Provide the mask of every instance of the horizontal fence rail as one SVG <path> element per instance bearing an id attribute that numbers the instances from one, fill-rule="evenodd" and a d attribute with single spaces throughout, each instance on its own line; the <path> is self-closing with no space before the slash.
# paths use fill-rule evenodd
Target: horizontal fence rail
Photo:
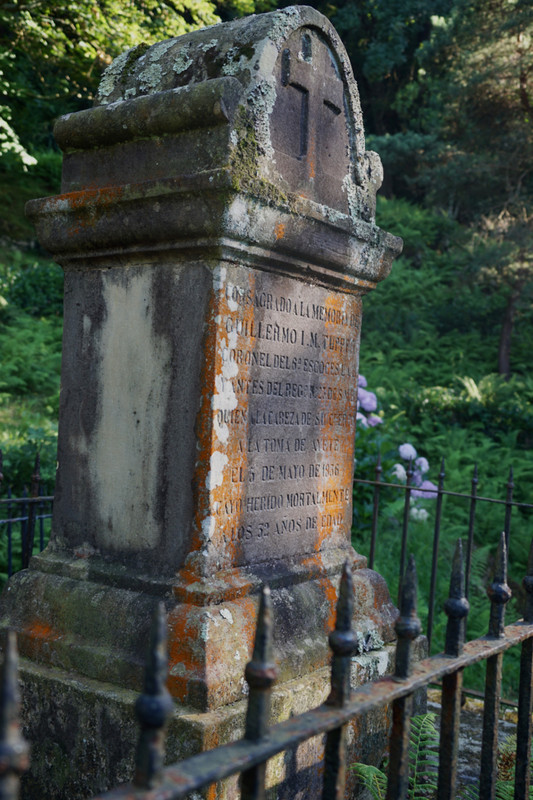
<path id="1" fill-rule="evenodd" d="M 431 575 L 428 602 L 427 639 L 430 648 L 432 642 L 436 601 L 436 591 L 439 551 L 443 509 L 442 504 L 444 498 L 449 497 L 467 501 L 469 505 L 468 525 L 466 535 L 465 593 L 468 599 L 470 589 L 472 560 L 478 504 L 483 503 L 502 506 L 504 512 L 502 520 L 508 550 L 510 541 L 512 512 L 514 508 L 533 512 L 533 503 L 516 502 L 513 498 L 515 487 L 512 466 L 509 470 L 506 486 L 505 499 L 500 499 L 479 495 L 477 491 L 479 480 L 477 464 L 474 468 L 469 492 L 458 492 L 445 489 L 445 459 L 442 459 L 437 487 L 426 488 L 413 484 L 414 468 L 412 461 L 407 464 L 405 483 L 392 482 L 382 480 L 381 456 L 377 456 L 374 480 L 354 477 L 354 485 L 364 485 L 373 487 L 371 534 L 368 558 L 368 565 L 371 569 L 375 567 L 376 552 L 379 542 L 379 516 L 383 489 L 394 489 L 404 493 L 401 539 L 401 551 L 398 574 L 398 598 L 401 593 L 401 586 L 406 566 L 409 536 L 411 500 L 413 492 L 422 493 L 436 500 L 431 567 Z M 358 500 L 355 496 L 354 503 Z"/>
<path id="2" fill-rule="evenodd" d="M 392 703 L 392 730 L 390 735 L 387 800 L 405 800 L 409 786 L 407 754 L 414 692 L 441 677 L 443 683 L 437 800 L 453 800 L 455 793 L 463 668 L 482 661 L 486 661 L 486 683 L 479 791 L 480 800 L 495 800 L 498 750 L 496 737 L 503 652 L 521 644 L 521 658 L 514 800 L 529 798 L 533 645 L 533 543 L 524 584 L 528 600 L 523 621 L 504 627 L 505 605 L 512 595 L 507 583 L 507 552 L 505 532 L 501 532 L 494 577 L 488 591 L 491 612 L 488 634 L 464 645 L 465 624 L 469 608 L 466 596 L 461 540 L 457 542 L 452 568 L 449 596 L 444 608 L 448 617 L 445 652 L 412 664 L 412 646 L 422 629 L 417 614 L 417 583 L 414 557 L 409 558 L 402 585 L 400 615 L 396 623 L 397 642 L 395 674 L 350 692 L 351 661 L 358 644 L 352 625 L 354 596 L 350 566 L 346 562 L 341 580 L 335 628 L 328 639 L 332 650 L 331 689 L 327 702 L 312 710 L 269 728 L 270 698 L 276 675 L 272 654 L 272 617 L 269 589 L 262 588 L 253 653 L 245 672 L 249 690 L 244 739 L 163 768 L 164 729 L 173 705 L 166 687 L 166 620 L 162 603 L 154 619 L 144 692 L 135 704 L 141 730 L 137 752 L 134 782 L 97 796 L 94 800 L 177 800 L 233 775 L 241 773 L 241 797 L 245 800 L 258 800 L 265 796 L 265 770 L 268 759 L 319 734 L 326 734 L 322 797 L 326 800 L 340 800 L 345 794 L 345 725 L 356 716 Z M 14 636 L 8 633 L 1 690 L 0 729 L 0 752 L 4 754 L 0 771 L 0 795 L 8 800 L 17 799 L 19 779 L 28 765 L 26 742 L 20 737 Z"/>
<path id="3" fill-rule="evenodd" d="M 49 534 L 49 527 L 44 523 L 52 518 L 54 496 L 47 493 L 46 486 L 42 486 L 40 471 L 40 457 L 37 453 L 29 491 L 25 486 L 22 497 L 13 496 L 11 486 L 7 487 L 6 497 L 0 497 L 0 544 L 6 539 L 6 551 L 2 570 L 9 577 L 17 570 L 27 568 L 36 544 L 41 552 L 45 548 Z M 2 451 L 0 449 L 0 491 L 4 480 Z"/>

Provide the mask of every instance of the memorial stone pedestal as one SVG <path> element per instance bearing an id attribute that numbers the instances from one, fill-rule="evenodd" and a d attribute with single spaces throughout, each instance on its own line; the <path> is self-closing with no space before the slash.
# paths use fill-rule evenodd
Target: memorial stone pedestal
<path id="1" fill-rule="evenodd" d="M 62 195 L 30 202 L 28 209 L 42 243 L 65 269 L 65 312 L 57 480 L 52 539 L 47 550 L 11 579 L 2 599 L 2 623 L 16 628 L 22 656 L 25 714 L 35 753 L 27 796 L 76 798 L 129 777 L 135 734 L 130 701 L 141 685 L 151 611 L 161 597 L 166 601 L 169 630 L 169 688 L 179 705 L 168 738 L 170 759 L 235 738 L 242 728 L 245 665 L 251 650 L 259 587 L 266 581 L 272 589 L 276 653 L 280 674 L 273 715 L 278 719 L 318 704 L 327 693 L 328 644 L 342 563 L 348 558 L 354 567 L 357 629 L 368 653 L 355 660 L 364 678 L 387 670 L 395 613 L 385 583 L 350 546 L 361 297 L 387 275 L 402 242 L 375 226 L 375 195 L 382 178 L 379 157 L 366 151 L 357 89 L 344 48 L 327 19 L 308 7 L 293 7 L 216 26 L 121 54 L 104 73 L 94 108 L 59 119 L 54 134 L 64 153 Z M 291 771 L 313 789 L 321 743 L 272 764 L 272 782 L 282 797 Z M 369 723 L 365 745 L 377 734 Z"/>

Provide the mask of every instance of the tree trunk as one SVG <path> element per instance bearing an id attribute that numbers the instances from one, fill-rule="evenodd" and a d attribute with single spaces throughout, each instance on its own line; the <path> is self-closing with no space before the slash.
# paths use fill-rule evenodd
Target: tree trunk
<path id="1" fill-rule="evenodd" d="M 500 336 L 498 356 L 498 370 L 499 374 L 504 375 L 508 380 L 511 376 L 510 360 L 511 350 L 511 344 L 514 322 L 517 301 L 520 295 L 519 291 L 513 290 L 509 295 L 503 318 Z"/>

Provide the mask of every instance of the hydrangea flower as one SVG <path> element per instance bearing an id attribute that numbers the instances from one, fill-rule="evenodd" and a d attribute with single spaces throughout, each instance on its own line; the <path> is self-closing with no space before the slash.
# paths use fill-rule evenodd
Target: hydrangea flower
<path id="1" fill-rule="evenodd" d="M 371 414 L 367 419 L 368 424 L 372 427 L 376 427 L 375 426 L 383 423 L 383 419 L 377 415 Z"/>
<path id="2" fill-rule="evenodd" d="M 401 458 L 407 461 L 411 460 L 415 460 L 417 457 L 417 451 L 412 445 L 408 443 L 403 443 L 398 449 L 399 454 Z"/>
<path id="3" fill-rule="evenodd" d="M 438 488 L 432 481 L 426 480 L 420 484 L 419 488 L 412 491 L 412 497 L 417 497 L 425 499 L 435 499 L 438 495 Z"/>
<path id="4" fill-rule="evenodd" d="M 362 388 L 366 388 L 368 384 L 367 385 L 367 380 L 362 374 L 358 374 L 358 387 Z"/>
<path id="5" fill-rule="evenodd" d="M 406 482 L 407 478 L 406 470 L 402 464 L 396 463 L 393 468 L 392 471 L 393 476 L 397 478 L 401 482 Z"/>
<path id="6" fill-rule="evenodd" d="M 360 406 L 364 411 L 369 412 L 373 412 L 377 410 L 377 399 L 376 395 L 372 392 L 368 391 L 364 388 L 359 388 L 358 395 L 358 401 Z"/>
<path id="7" fill-rule="evenodd" d="M 368 422 L 367 418 L 362 413 L 358 411 L 356 414 L 356 422 L 363 426 L 361 427 L 367 428 L 369 423 Z"/>
<path id="8" fill-rule="evenodd" d="M 427 510 L 423 508 L 419 508 L 415 506 L 410 508 L 410 514 L 411 518 L 417 521 L 422 521 L 424 522 L 428 520 L 429 514 Z"/>
<path id="9" fill-rule="evenodd" d="M 415 461 L 415 466 L 418 472 L 422 475 L 429 471 L 429 463 L 425 457 L 418 457 Z"/>

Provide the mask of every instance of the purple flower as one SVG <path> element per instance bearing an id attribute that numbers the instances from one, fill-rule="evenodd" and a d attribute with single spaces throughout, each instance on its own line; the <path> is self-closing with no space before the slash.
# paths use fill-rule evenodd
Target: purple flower
<path id="1" fill-rule="evenodd" d="M 362 427 L 367 428 L 368 426 L 368 421 L 366 417 L 360 412 L 357 412 L 356 417 L 356 421 L 360 423 Z"/>
<path id="2" fill-rule="evenodd" d="M 401 458 L 407 461 L 416 459 L 417 455 L 417 451 L 412 445 L 408 443 L 404 443 L 398 448 L 399 454 Z"/>
<path id="3" fill-rule="evenodd" d="M 422 476 L 424 474 L 429 471 L 429 463 L 425 457 L 418 457 L 415 461 L 415 466 Z"/>
<path id="4" fill-rule="evenodd" d="M 438 487 L 432 482 L 427 479 L 420 484 L 419 488 L 412 491 L 412 497 L 416 497 L 428 499 L 436 499 L 438 491 Z"/>
<path id="5" fill-rule="evenodd" d="M 370 392 L 363 388 L 359 388 L 358 393 L 358 399 L 360 406 L 363 410 L 367 412 L 371 412 L 376 411 L 377 407 L 377 398 L 374 393 Z"/>
<path id="6" fill-rule="evenodd" d="M 358 379 L 358 387 L 362 388 L 366 388 L 367 386 L 367 381 L 365 377 L 361 374 L 359 374 Z"/>
<path id="7" fill-rule="evenodd" d="M 367 419 L 369 425 L 373 427 L 375 426 L 383 423 L 383 419 L 377 415 L 371 414 Z"/>

